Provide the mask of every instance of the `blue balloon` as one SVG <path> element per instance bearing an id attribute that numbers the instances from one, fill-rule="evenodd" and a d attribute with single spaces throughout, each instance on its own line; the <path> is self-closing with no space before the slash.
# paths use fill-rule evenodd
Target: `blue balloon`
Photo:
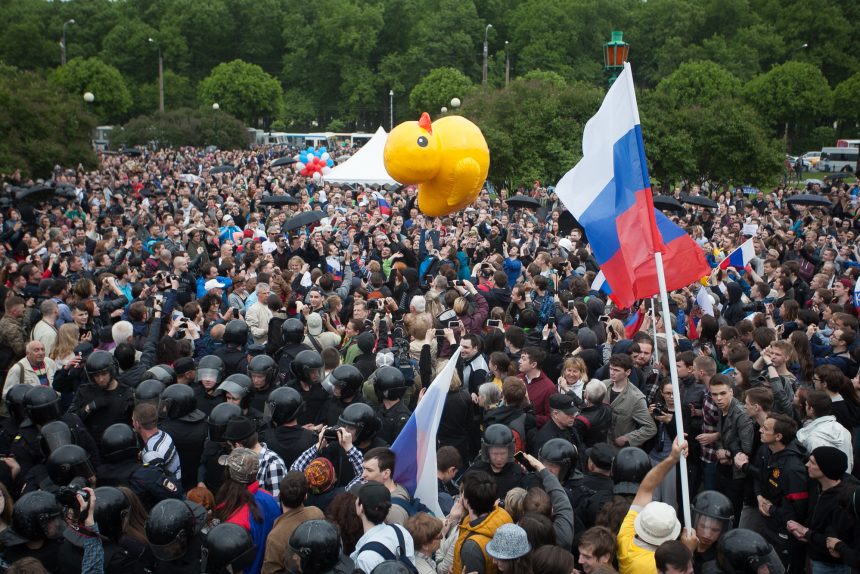
<path id="1" fill-rule="evenodd" d="M 319 151 L 320 154 L 325 153 L 327 150 L 327 148 L 323 146 L 323 147 L 320 148 Z"/>
<path id="2" fill-rule="evenodd" d="M 332 159 L 328 159 L 330 160 L 327 160 L 326 165 L 330 167 L 334 166 L 334 161 Z"/>
<path id="3" fill-rule="evenodd" d="M 313 155 L 314 153 L 314 148 L 312 147 L 308 147 L 307 150 L 307 152 L 309 155 Z"/>
<path id="4" fill-rule="evenodd" d="M 300 159 L 301 163 L 305 163 L 306 164 L 308 159 L 308 155 L 304 153 L 302 153 L 300 157 Z"/>

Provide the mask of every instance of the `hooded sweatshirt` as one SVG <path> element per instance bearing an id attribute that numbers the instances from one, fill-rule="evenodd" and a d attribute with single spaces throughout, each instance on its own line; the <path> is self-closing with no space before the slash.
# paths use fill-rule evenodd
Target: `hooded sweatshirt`
<path id="1" fill-rule="evenodd" d="M 798 430 L 796 437 L 797 442 L 809 453 L 819 446 L 832 446 L 844 452 L 848 459 L 848 472 L 850 473 L 853 467 L 853 450 L 851 433 L 837 421 L 834 415 L 826 415 L 807 422 L 804 427 Z"/>

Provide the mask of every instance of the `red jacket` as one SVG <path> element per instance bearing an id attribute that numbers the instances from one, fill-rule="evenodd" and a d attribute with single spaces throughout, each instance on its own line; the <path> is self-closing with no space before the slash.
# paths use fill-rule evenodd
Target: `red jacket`
<path id="1" fill-rule="evenodd" d="M 528 396 L 533 407 L 538 427 L 542 427 L 546 423 L 549 418 L 549 406 L 548 402 L 551 395 L 558 392 L 555 384 L 547 377 L 543 371 L 541 371 L 537 377 L 530 381 L 526 378 L 524 374 L 520 374 L 520 378 L 526 383 Z"/>

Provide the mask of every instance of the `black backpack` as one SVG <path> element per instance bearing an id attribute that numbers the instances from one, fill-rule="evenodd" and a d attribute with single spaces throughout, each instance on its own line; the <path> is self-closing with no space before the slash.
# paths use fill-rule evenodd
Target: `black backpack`
<path id="1" fill-rule="evenodd" d="M 388 525 L 395 530 L 398 542 L 398 554 L 396 557 L 383 543 L 376 541 L 368 542 L 359 549 L 356 556 L 365 550 L 374 552 L 381 556 L 386 561 L 390 560 L 397 561 L 407 568 L 410 574 L 418 574 L 418 570 L 412 561 L 406 556 L 405 549 L 405 541 L 400 529 L 393 525 Z"/>

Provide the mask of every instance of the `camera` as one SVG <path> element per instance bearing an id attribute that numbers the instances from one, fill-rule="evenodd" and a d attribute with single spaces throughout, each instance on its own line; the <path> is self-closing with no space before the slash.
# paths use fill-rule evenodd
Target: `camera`
<path id="1" fill-rule="evenodd" d="M 367 301 L 367 306 L 368 310 L 373 310 L 373 311 L 381 309 L 380 308 L 380 301 L 377 299 L 372 299 Z"/>
<path id="2" fill-rule="evenodd" d="M 86 485 L 86 480 L 80 477 L 77 477 L 70 482 L 68 486 L 60 486 L 56 493 L 56 499 L 67 512 L 72 517 L 76 519 L 81 515 L 86 513 L 89 510 L 90 496 L 84 489 Z M 84 509 L 80 508 L 77 498 L 77 494 L 81 496 L 85 503 Z"/>
<path id="3" fill-rule="evenodd" d="M 662 407 L 659 405 L 655 405 L 653 411 L 652 416 L 661 416 L 665 414 L 666 414 Z"/>
<path id="4" fill-rule="evenodd" d="M 325 430 L 323 435 L 326 440 L 332 442 L 338 442 L 339 438 L 337 430 L 341 427 L 335 426 L 331 427 L 327 427 Z"/>

